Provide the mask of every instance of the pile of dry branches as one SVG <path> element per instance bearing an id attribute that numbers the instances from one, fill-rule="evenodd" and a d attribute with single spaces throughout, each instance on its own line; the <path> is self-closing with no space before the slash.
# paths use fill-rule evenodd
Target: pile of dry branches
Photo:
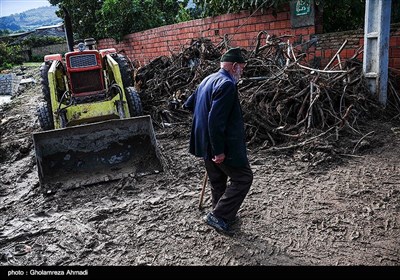
<path id="1" fill-rule="evenodd" d="M 138 69 L 135 78 L 136 83 L 140 89 L 140 94 L 144 110 L 144 112 L 151 115 L 155 124 L 160 127 L 163 127 L 181 123 L 190 124 L 188 112 L 181 109 L 184 101 L 194 90 L 204 77 L 218 70 L 221 53 L 209 40 L 201 38 L 197 40 L 193 40 L 190 46 L 177 54 L 174 54 L 170 57 L 162 56 L 155 59 L 145 66 Z"/>
<path id="2" fill-rule="evenodd" d="M 323 69 L 312 68 L 304 61 L 305 55 L 304 45 L 295 47 L 287 41 L 287 36 L 280 37 L 270 36 L 265 32 L 260 32 L 257 37 L 257 44 L 253 51 L 242 50 L 248 62 L 243 77 L 238 84 L 239 93 L 245 120 L 249 145 L 265 148 L 274 148 L 280 144 L 295 140 L 296 144 L 285 146 L 291 148 L 310 143 L 318 137 L 338 139 L 340 131 L 345 130 L 360 137 L 364 134 L 358 127 L 358 121 L 383 111 L 384 109 L 368 90 L 362 74 L 362 64 L 355 58 L 360 54 L 361 49 L 351 58 L 343 61 L 339 58 L 346 41 Z M 150 114 L 157 126 L 162 127 L 181 124 L 190 126 L 191 115 L 180 108 L 182 104 L 204 77 L 219 70 L 219 59 L 223 50 L 229 47 L 226 41 L 215 47 L 208 39 L 201 38 L 192 41 L 189 47 L 170 57 L 159 57 L 137 71 L 136 80 L 141 87 L 140 93 L 145 113 Z M 385 110 L 389 110 L 399 112 L 399 97 L 392 84 L 388 89 L 389 105 Z"/>

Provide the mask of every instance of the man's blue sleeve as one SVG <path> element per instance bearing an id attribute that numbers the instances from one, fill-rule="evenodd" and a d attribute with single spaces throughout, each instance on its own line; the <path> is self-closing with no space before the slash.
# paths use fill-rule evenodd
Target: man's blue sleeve
<path id="1" fill-rule="evenodd" d="M 208 119 L 209 133 L 212 149 L 213 154 L 217 155 L 225 152 L 225 131 L 227 126 L 227 122 L 229 118 L 236 97 L 235 95 L 236 93 L 234 84 L 230 82 L 224 82 L 216 92 L 215 90 L 212 100 L 212 104 Z"/>

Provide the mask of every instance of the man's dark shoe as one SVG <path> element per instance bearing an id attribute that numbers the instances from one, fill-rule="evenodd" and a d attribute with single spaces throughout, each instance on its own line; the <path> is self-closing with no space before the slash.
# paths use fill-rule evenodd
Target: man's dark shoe
<path id="1" fill-rule="evenodd" d="M 212 212 L 209 212 L 205 217 L 205 222 L 212 227 L 217 230 L 217 232 L 230 236 L 233 236 L 233 232 L 229 230 L 229 225 L 221 218 L 216 217 Z"/>
<path id="2" fill-rule="evenodd" d="M 227 223 L 229 227 L 231 227 L 236 224 L 239 220 L 239 218 L 240 217 L 236 216 L 231 220 L 226 220 L 226 224 Z"/>

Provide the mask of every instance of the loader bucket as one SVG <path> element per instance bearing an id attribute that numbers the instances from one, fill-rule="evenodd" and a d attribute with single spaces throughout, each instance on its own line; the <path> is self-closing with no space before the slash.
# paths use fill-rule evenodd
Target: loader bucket
<path id="1" fill-rule="evenodd" d="M 156 173 L 163 171 L 163 165 L 161 157 L 156 141 L 155 135 L 150 116 L 143 116 L 124 119 L 112 120 L 36 133 L 33 136 L 39 180 L 42 190 L 47 193 L 61 189 L 65 190 L 106 181 L 115 180 L 130 176 L 139 176 Z"/>

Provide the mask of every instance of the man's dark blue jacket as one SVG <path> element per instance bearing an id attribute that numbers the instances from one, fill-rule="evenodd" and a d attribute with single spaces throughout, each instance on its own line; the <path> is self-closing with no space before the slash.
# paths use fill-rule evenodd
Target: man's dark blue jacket
<path id="1" fill-rule="evenodd" d="M 191 132 L 189 152 L 196 156 L 211 160 L 213 156 L 225 153 L 226 157 L 224 161 L 225 164 L 238 167 L 246 166 L 248 162 L 246 149 L 244 123 L 241 110 L 236 83 L 228 72 L 221 68 L 219 71 L 210 75 L 203 80 L 192 95 L 185 102 L 184 107 L 193 112 L 193 120 Z"/>

